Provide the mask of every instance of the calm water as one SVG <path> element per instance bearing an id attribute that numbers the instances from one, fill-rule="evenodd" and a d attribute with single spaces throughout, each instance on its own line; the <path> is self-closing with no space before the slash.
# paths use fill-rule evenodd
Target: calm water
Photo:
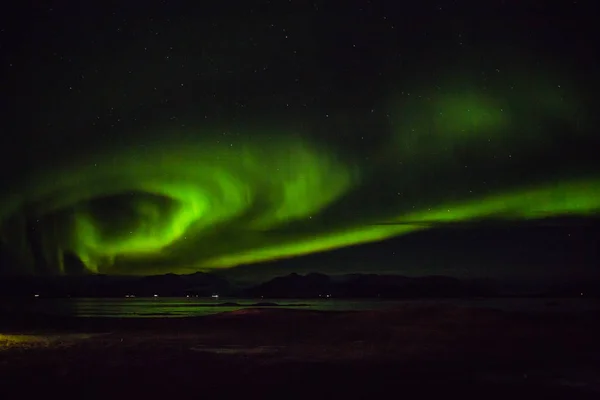
<path id="1" fill-rule="evenodd" d="M 34 298 L 34 299 L 0 303 L 0 310 L 25 311 L 42 314 L 89 317 L 173 317 L 199 316 L 237 310 L 255 306 L 266 300 L 246 299 L 177 298 L 130 298 L 108 299 L 87 298 L 69 299 L 54 299 Z M 269 299 L 267 303 L 276 303 L 278 308 L 292 308 L 328 311 L 388 309 L 407 305 L 447 304 L 464 307 L 490 308 L 508 311 L 537 312 L 553 313 L 558 312 L 580 312 L 600 310 L 600 300 L 583 298 L 567 299 L 507 299 L 459 300 L 453 299 L 443 300 L 405 300 L 401 301 L 320 299 L 310 300 Z"/>

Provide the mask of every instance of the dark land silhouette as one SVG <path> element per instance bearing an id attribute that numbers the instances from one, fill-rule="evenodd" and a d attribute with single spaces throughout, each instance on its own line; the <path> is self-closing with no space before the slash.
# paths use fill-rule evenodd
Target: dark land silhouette
<path id="1" fill-rule="evenodd" d="M 162 297 L 183 297 L 188 295 L 206 297 L 217 294 L 223 297 L 254 298 L 366 298 L 396 299 L 411 298 L 459 298 L 482 297 L 524 296 L 570 297 L 598 297 L 600 293 L 600 282 L 593 280 L 575 280 L 535 287 L 524 286 L 517 291 L 508 283 L 490 279 L 462 279 L 446 276 L 434 276 L 412 277 L 396 275 L 362 274 L 328 275 L 317 273 L 311 273 L 304 275 L 293 273 L 271 279 L 261 283 L 249 284 L 238 284 L 216 274 L 198 272 L 187 275 L 168 274 L 141 277 L 96 275 L 50 276 L 4 276 L 0 281 L 0 297 L 29 297 L 36 295 L 47 297 L 121 297 L 132 295 L 139 297 L 150 297 L 157 293 Z"/>

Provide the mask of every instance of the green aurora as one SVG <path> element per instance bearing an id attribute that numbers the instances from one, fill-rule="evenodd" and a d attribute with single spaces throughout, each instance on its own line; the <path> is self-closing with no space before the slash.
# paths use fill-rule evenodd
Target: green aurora
<path id="1" fill-rule="evenodd" d="M 576 142 L 589 134 L 589 124 L 581 115 L 582 105 L 572 101 L 576 90 L 557 84 L 555 79 L 517 81 L 507 89 L 504 81 L 483 91 L 476 84 L 454 79 L 455 85 L 432 85 L 430 89 L 398 90 L 390 108 L 389 139 L 367 157 L 358 157 L 301 132 L 289 134 L 267 130 L 265 134 L 220 142 L 204 128 L 184 128 L 189 134 L 183 139 L 161 140 L 152 145 L 97 149 L 42 169 L 9 191 L 2 204 L 3 240 L 26 263 L 31 264 L 31 250 L 23 233 L 33 221 L 47 262 L 57 272 L 65 272 L 64 254 L 75 254 L 90 272 L 117 274 L 187 273 L 206 269 L 223 268 L 300 255 L 381 240 L 446 223 L 502 219 L 535 219 L 566 215 L 591 215 L 600 209 L 600 175 L 592 168 L 573 168 L 559 156 L 563 141 Z M 538 169 L 527 168 L 518 161 L 538 157 Z"/>

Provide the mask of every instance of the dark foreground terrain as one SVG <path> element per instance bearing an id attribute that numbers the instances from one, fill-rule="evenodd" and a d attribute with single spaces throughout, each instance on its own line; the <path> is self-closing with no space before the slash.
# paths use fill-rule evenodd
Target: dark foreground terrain
<path id="1" fill-rule="evenodd" d="M 578 315 L 530 315 L 446 306 L 407 306 L 393 311 L 329 312 L 275 309 L 253 309 L 196 318 L 167 319 L 45 318 L 26 316 L 3 316 L 0 326 L 0 385 L 4 398 L 34 398 L 165 399 L 223 397 L 257 399 L 272 398 L 289 399 L 412 398 L 501 399 L 600 398 L 600 322 L 597 313 Z"/>

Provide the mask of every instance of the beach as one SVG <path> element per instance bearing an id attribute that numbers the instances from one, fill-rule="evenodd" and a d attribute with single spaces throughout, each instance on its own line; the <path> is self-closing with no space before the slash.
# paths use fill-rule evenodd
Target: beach
<path id="1" fill-rule="evenodd" d="M 469 398 L 543 397 L 548 398 L 593 398 L 600 393 L 600 354 L 598 313 L 566 314 L 537 314 L 457 307 L 445 304 L 412 305 L 386 310 L 344 311 L 319 311 L 296 309 L 268 309 L 252 308 L 193 318 L 100 318 L 4 316 L 0 330 L 0 383 L 12 396 L 33 397 L 38 393 L 57 393 L 88 398 L 165 398 L 219 396 L 310 398 L 370 398 L 394 392 L 424 398 L 454 397 Z"/>

